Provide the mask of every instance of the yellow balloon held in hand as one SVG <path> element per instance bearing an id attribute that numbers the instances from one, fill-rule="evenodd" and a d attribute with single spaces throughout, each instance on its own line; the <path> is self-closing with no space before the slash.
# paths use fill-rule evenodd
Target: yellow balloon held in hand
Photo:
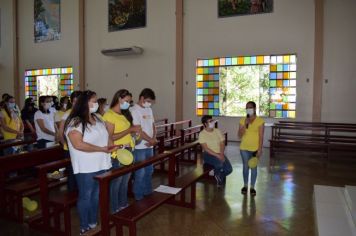
<path id="1" fill-rule="evenodd" d="M 257 157 L 252 157 L 248 162 L 249 169 L 250 167 L 252 169 L 257 167 L 258 163 L 258 161 L 259 161 Z"/>
<path id="2" fill-rule="evenodd" d="M 120 163 L 124 165 L 128 165 L 132 164 L 134 159 L 132 153 L 126 149 L 119 149 L 118 151 L 117 149 L 116 155 L 117 153 L 117 157 L 116 157 L 119 161 Z"/>

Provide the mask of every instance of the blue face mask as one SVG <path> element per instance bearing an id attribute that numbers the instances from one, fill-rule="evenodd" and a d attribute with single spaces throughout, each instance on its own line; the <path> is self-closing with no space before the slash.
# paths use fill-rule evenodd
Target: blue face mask
<path id="1" fill-rule="evenodd" d="M 120 109 L 123 110 L 127 110 L 130 106 L 130 104 L 129 103 L 125 101 L 124 103 L 120 104 Z"/>

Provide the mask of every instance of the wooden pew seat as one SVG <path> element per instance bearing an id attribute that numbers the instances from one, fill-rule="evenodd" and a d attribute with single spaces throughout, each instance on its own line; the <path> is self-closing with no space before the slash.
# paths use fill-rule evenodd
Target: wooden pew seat
<path id="1" fill-rule="evenodd" d="M 211 166 L 198 165 L 194 170 L 176 179 L 175 183 L 175 187 L 182 189 L 177 195 L 155 192 L 141 200 L 134 203 L 119 212 L 112 215 L 110 219 L 113 221 L 116 227 L 116 235 L 123 235 L 123 226 L 127 226 L 129 229 L 130 235 L 136 235 L 136 222 L 157 208 L 165 203 L 171 204 L 179 206 L 191 208 L 195 208 L 196 196 L 196 182 L 208 174 L 212 170 Z M 190 202 L 187 202 L 185 195 L 185 191 L 191 186 L 190 197 Z M 179 201 L 175 199 L 176 197 L 180 197 Z"/>

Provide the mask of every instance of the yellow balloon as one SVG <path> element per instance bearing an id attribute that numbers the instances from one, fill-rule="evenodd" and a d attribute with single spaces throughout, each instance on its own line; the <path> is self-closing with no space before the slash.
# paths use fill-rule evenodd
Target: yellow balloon
<path id="1" fill-rule="evenodd" d="M 132 164 L 134 159 L 132 153 L 129 151 L 125 149 L 120 149 L 118 150 L 117 151 L 117 158 L 121 164 L 125 165 L 129 165 Z"/>
<path id="2" fill-rule="evenodd" d="M 258 161 L 259 161 L 257 157 L 252 157 L 248 162 L 249 169 L 250 167 L 252 169 L 257 167 L 258 163 Z"/>
<path id="3" fill-rule="evenodd" d="M 35 201 L 30 200 L 30 198 L 26 197 L 25 196 L 22 200 L 23 204 L 23 206 L 26 210 L 31 211 L 35 211 L 38 207 L 38 203 Z"/>

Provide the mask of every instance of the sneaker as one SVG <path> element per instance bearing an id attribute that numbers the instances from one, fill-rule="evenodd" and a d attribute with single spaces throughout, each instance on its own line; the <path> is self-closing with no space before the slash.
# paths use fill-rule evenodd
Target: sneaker
<path id="1" fill-rule="evenodd" d="M 80 235 L 86 235 L 86 233 L 91 229 L 89 228 L 85 229 L 81 229 L 80 231 Z"/>
<path id="2" fill-rule="evenodd" d="M 252 196 L 256 196 L 256 190 L 253 188 L 251 188 L 250 191 L 250 195 Z"/>
<path id="3" fill-rule="evenodd" d="M 97 227 L 97 223 L 93 223 L 95 224 L 89 224 L 89 228 L 92 229 L 96 228 Z"/>
<path id="4" fill-rule="evenodd" d="M 244 186 L 241 190 L 241 194 L 246 195 L 247 194 L 247 190 L 248 190 L 246 186 Z"/>
<path id="5" fill-rule="evenodd" d="M 217 182 L 217 186 L 219 187 L 223 185 L 221 177 L 219 175 L 215 174 L 214 176 Z"/>

